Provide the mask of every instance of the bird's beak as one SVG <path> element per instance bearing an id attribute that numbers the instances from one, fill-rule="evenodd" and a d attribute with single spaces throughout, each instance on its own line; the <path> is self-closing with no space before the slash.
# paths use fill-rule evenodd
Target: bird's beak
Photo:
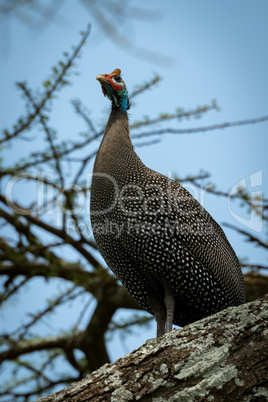
<path id="1" fill-rule="evenodd" d="M 106 78 L 101 74 L 100 74 L 96 77 L 96 81 L 97 79 L 101 84 L 107 82 Z"/>
<path id="2" fill-rule="evenodd" d="M 102 88 L 102 93 L 103 91 L 104 96 L 106 96 L 106 92 L 107 93 L 105 88 L 105 84 L 107 84 L 107 80 L 105 76 L 101 74 L 100 74 L 96 77 L 96 81 L 97 79 L 100 83 Z"/>

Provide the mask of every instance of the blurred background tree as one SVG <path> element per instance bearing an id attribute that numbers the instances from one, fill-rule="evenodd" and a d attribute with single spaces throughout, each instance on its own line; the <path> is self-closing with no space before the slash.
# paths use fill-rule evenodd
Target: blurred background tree
<path id="1" fill-rule="evenodd" d="M 114 332 L 123 344 L 139 328 L 151 328 L 152 317 L 141 310 L 104 264 L 97 251 L 91 233 L 88 209 L 92 166 L 107 115 L 99 121 L 93 117 L 80 98 L 71 100 L 72 113 L 62 100 L 71 84 L 76 81 L 77 63 L 82 49 L 91 38 L 91 27 L 88 26 L 77 44 L 54 65 L 49 76 L 34 91 L 26 81 L 15 84 L 23 97 L 25 110 L 11 128 L 4 128 L 0 140 L 1 147 L 5 153 L 1 161 L 1 184 L 0 205 L 1 227 L 1 255 L 0 260 L 2 320 L 0 357 L 2 384 L 0 394 L 4 401 L 20 401 L 35 400 L 37 395 L 48 394 L 82 378 L 116 356 L 112 349 L 118 346 L 112 341 Z M 210 112 L 220 110 L 215 100 L 187 110 L 176 105 L 168 112 L 164 98 L 157 92 L 161 83 L 160 75 L 153 73 L 147 78 L 138 63 L 153 63 L 156 69 L 172 64 L 174 53 L 169 57 L 162 54 L 138 45 L 124 34 L 126 26 L 135 17 L 144 19 L 148 22 L 159 17 L 159 13 L 150 6 L 146 9 L 133 6 L 132 1 L 124 2 L 108 0 L 100 2 L 81 0 L 80 5 L 89 12 L 94 25 L 124 52 L 133 54 L 138 73 L 134 76 L 136 84 L 128 85 L 133 108 L 130 112 L 136 115 L 137 104 L 145 98 L 143 115 L 138 112 L 138 120 L 132 122 L 131 132 L 136 148 L 158 150 L 156 166 L 163 158 L 163 148 L 156 148 L 163 137 L 171 133 L 178 136 L 214 131 L 220 134 L 222 129 L 252 125 L 252 135 L 259 123 L 268 121 L 267 115 L 228 122 L 210 122 Z M 260 191 L 251 193 L 243 180 L 229 190 L 221 190 L 213 184 L 209 173 L 202 170 L 195 174 L 171 175 L 201 198 L 208 194 L 214 205 L 223 200 L 225 205 L 240 204 L 239 208 L 250 214 L 265 227 L 267 220 L 268 201 Z M 69 25 L 60 12 L 65 2 L 58 0 L 50 3 L 36 0 L 22 1 L 3 1 L 0 7 L 1 19 L 6 23 L 15 18 L 38 32 L 47 28 L 53 21 L 65 27 Z M 265 262 L 254 261 L 249 249 L 248 260 L 242 257 L 241 264 L 245 273 L 247 300 L 253 300 L 268 291 Z M 235 235 L 265 251 L 268 247 L 267 238 L 243 224 L 243 220 L 236 222 L 233 215 L 224 226 L 234 231 Z M 160 112 L 154 113 L 147 103 L 154 93 L 148 90 L 156 90 Z M 86 103 L 95 110 L 95 95 L 101 93 L 99 87 Z M 116 56 L 109 68 L 95 73 L 108 72 L 118 66 Z M 74 128 L 77 121 L 73 122 L 75 114 L 82 123 L 83 131 Z M 256 172 L 251 178 L 261 185 L 261 173 Z M 55 118 L 57 112 L 64 121 L 63 128 Z M 207 124 L 202 125 L 196 120 L 202 118 Z M 123 309 L 129 313 L 121 315 L 116 314 Z M 103 59 L 102 64 L 111 64 Z M 5 55 L 5 43 L 2 50 Z"/>

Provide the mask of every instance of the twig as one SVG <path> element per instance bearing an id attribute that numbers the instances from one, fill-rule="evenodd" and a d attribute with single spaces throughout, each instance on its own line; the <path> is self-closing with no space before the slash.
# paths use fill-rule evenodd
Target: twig
<path id="1" fill-rule="evenodd" d="M 223 223 L 224 226 L 236 231 L 244 235 L 248 238 L 247 241 L 256 243 L 259 246 L 266 248 L 268 248 L 268 244 L 263 242 L 259 239 L 248 232 L 244 231 L 245 230 L 240 229 L 237 227 L 228 223 Z"/>
<path id="2" fill-rule="evenodd" d="M 82 47 L 85 43 L 90 33 L 91 27 L 92 26 L 88 25 L 86 31 L 83 33 L 82 38 L 65 65 L 63 67 L 61 73 L 57 77 L 54 83 L 45 93 L 41 101 L 37 104 L 35 109 L 33 113 L 27 115 L 26 119 L 20 119 L 20 123 L 17 127 L 12 134 L 7 133 L 4 138 L 0 139 L 0 144 L 12 139 L 25 130 L 28 129 L 31 124 L 39 114 L 46 104 L 52 97 L 52 96 L 58 89 L 60 85 L 63 81 L 63 79 L 66 74 L 68 70 L 72 65 L 75 59 L 79 53 Z"/>
<path id="3" fill-rule="evenodd" d="M 141 138 L 150 136 L 168 134 L 168 133 L 173 134 L 190 134 L 203 132 L 210 131 L 232 127 L 259 123 L 264 122 L 268 120 L 268 116 L 263 116 L 263 117 L 252 119 L 244 120 L 233 122 L 228 122 L 209 126 L 185 129 L 179 129 L 167 128 L 158 130 L 154 130 L 137 134 L 132 135 L 132 138 Z"/>

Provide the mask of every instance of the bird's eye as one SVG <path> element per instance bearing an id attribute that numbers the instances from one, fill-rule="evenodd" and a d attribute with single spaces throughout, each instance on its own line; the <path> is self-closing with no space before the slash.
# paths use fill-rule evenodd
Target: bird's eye
<path id="1" fill-rule="evenodd" d="M 116 80 L 114 81 L 121 82 L 122 81 L 121 77 L 119 75 L 115 75 L 113 78 Z"/>

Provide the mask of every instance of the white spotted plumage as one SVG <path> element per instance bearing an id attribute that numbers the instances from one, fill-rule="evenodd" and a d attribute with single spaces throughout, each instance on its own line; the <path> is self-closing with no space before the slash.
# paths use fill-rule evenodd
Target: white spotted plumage
<path id="1" fill-rule="evenodd" d="M 245 301 L 243 276 L 236 256 L 223 231 L 206 210 L 179 184 L 145 166 L 134 151 L 129 135 L 128 115 L 114 104 L 94 166 L 91 193 L 91 220 L 96 243 L 107 264 L 141 306 L 155 316 L 158 322 L 158 337 L 163 333 L 163 315 L 167 314 L 165 301 L 167 295 L 174 308 L 173 323 L 182 326 L 228 307 L 239 305 Z"/>

